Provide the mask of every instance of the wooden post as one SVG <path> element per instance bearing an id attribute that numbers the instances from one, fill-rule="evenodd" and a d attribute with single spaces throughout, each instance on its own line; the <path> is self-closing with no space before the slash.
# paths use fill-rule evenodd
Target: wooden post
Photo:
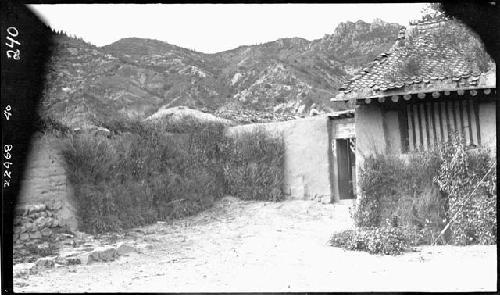
<path id="1" fill-rule="evenodd" d="M 399 96 L 397 95 L 393 95 L 391 98 L 392 101 L 394 102 L 398 102 L 399 98 Z"/>
<path id="2" fill-rule="evenodd" d="M 470 90 L 470 94 L 473 96 L 476 96 L 477 95 L 477 91 L 475 90 Z"/>
<path id="3" fill-rule="evenodd" d="M 437 91 L 435 92 L 433 92 L 432 95 L 433 98 L 439 98 L 440 97 L 440 93 Z"/>
<path id="4" fill-rule="evenodd" d="M 371 103 L 371 99 L 370 98 L 366 98 L 365 101 L 366 104 L 370 104 Z"/>
<path id="5" fill-rule="evenodd" d="M 484 93 L 485 95 L 489 95 L 491 93 L 491 89 L 484 89 Z"/>
<path id="6" fill-rule="evenodd" d="M 417 94 L 418 98 L 422 99 L 425 98 L 426 94 L 424 93 L 419 93 Z"/>
<path id="7" fill-rule="evenodd" d="M 411 99 L 411 94 L 407 94 L 402 97 L 407 101 Z"/>
<path id="8" fill-rule="evenodd" d="M 385 97 L 379 97 L 378 100 L 379 103 L 381 103 L 385 102 Z"/>

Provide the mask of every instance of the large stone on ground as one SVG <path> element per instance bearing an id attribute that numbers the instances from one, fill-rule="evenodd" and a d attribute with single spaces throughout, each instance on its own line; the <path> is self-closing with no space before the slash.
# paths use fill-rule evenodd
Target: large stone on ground
<path id="1" fill-rule="evenodd" d="M 148 251 L 146 250 L 150 250 L 154 247 L 150 244 L 141 244 L 136 246 L 136 251 L 139 253 L 144 253 Z"/>
<path id="2" fill-rule="evenodd" d="M 35 264 L 38 269 L 49 269 L 54 267 L 55 265 L 56 260 L 56 256 L 51 256 L 53 257 L 45 257 L 38 259 L 35 263 Z"/>
<path id="3" fill-rule="evenodd" d="M 94 260 L 101 261 L 113 261 L 117 256 L 117 252 L 115 248 L 110 246 L 104 246 L 106 247 L 101 247 L 97 248 L 91 252 L 90 251 L 90 255 Z"/>
<path id="4" fill-rule="evenodd" d="M 65 260 L 66 264 L 64 265 L 71 265 L 82 264 L 82 262 L 85 262 L 85 264 L 88 264 L 88 258 L 87 260 L 83 259 L 82 258 L 77 256 L 78 257 L 66 257 Z"/>
<path id="5" fill-rule="evenodd" d="M 26 276 L 30 274 L 32 274 L 36 272 L 35 270 L 36 266 L 35 263 L 18 263 L 20 264 L 15 264 L 13 267 L 13 274 L 14 278 L 16 278 Z"/>
<path id="6" fill-rule="evenodd" d="M 75 257 L 80 261 L 80 264 L 85 265 L 87 265 L 95 261 L 94 259 L 94 255 L 91 253 L 90 253 L 86 252 L 88 253 L 83 253 Z"/>
<path id="7" fill-rule="evenodd" d="M 116 251 L 118 255 L 125 255 L 132 252 L 135 252 L 136 250 L 133 246 L 126 244 L 122 242 L 118 244 L 117 245 Z"/>

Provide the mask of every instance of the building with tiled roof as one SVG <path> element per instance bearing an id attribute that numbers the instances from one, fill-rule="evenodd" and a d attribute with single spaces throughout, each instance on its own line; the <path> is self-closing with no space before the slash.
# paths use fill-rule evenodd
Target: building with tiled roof
<path id="1" fill-rule="evenodd" d="M 473 33 L 454 22 L 443 19 L 436 21 L 428 21 L 412 22 L 409 30 L 402 28 L 393 47 L 387 52 L 381 54 L 357 73 L 339 89 L 339 94 L 331 101 L 365 100 L 380 99 L 404 99 L 409 100 L 411 94 L 455 91 L 461 90 L 486 89 L 496 89 L 496 71 L 493 62 L 481 68 L 467 53 L 462 52 L 463 48 L 449 44 L 454 42 L 447 40 L 440 40 L 440 35 L 435 31 L 449 31 L 450 36 L 467 34 L 467 36 L 459 36 L 459 39 L 471 38 L 473 42 L 480 42 Z"/>
<path id="2" fill-rule="evenodd" d="M 479 38 L 465 26 L 455 21 L 442 18 L 412 22 L 409 28 L 401 28 L 394 45 L 389 51 L 381 54 L 372 62 L 366 65 L 339 89 L 339 94 L 331 101 L 354 103 L 356 107 L 355 126 L 356 147 L 355 156 L 357 171 L 366 157 L 377 154 L 396 154 L 403 155 L 409 152 L 420 150 L 429 150 L 457 134 L 462 137 L 469 146 L 485 146 L 496 154 L 496 66 L 491 58 L 486 52 Z"/>

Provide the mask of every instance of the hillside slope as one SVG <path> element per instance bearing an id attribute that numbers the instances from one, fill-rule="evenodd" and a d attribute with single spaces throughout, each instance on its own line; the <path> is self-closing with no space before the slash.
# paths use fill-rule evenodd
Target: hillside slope
<path id="1" fill-rule="evenodd" d="M 320 111 L 333 110 L 328 99 L 336 95 L 338 87 L 351 76 L 363 64 L 377 55 L 388 50 L 393 44 L 400 26 L 377 20 L 372 23 L 366 23 L 362 21 L 341 23 L 333 33 L 312 41 L 299 38 L 286 38 L 258 45 L 244 46 L 214 54 L 200 53 L 156 40 L 135 38 L 122 39 L 107 46 L 97 47 L 78 39 L 61 34 L 55 34 L 56 45 L 49 71 L 45 97 L 41 111 L 42 117 L 49 117 L 70 127 L 81 127 L 97 125 L 104 120 L 121 116 L 145 118 L 159 109 L 183 105 L 204 110 L 234 120 L 251 112 L 252 119 L 247 121 L 259 121 L 263 114 L 270 120 L 288 119 L 298 115 L 306 115 L 312 107 Z"/>

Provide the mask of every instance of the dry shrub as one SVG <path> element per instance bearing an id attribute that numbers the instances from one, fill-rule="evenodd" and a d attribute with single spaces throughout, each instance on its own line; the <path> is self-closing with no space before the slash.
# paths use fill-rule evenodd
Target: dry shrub
<path id="1" fill-rule="evenodd" d="M 440 243 L 467 244 L 496 244 L 496 169 L 492 169 L 481 184 L 480 181 L 491 167 L 496 167 L 496 161 L 487 149 L 467 147 L 461 138 L 454 136 L 452 141 L 443 144 L 437 149 L 427 152 L 415 152 L 407 155 L 406 160 L 395 155 L 376 155 L 366 159 L 361 170 L 359 183 L 361 193 L 352 217 L 358 227 L 400 227 L 412 232 L 412 244 L 431 244 L 453 216 L 458 215 Z M 479 182 L 479 187 L 474 190 Z"/>
<path id="2" fill-rule="evenodd" d="M 250 132 L 238 135 L 234 138 L 230 139 L 225 151 L 227 156 L 224 168 L 224 176 L 226 183 L 226 189 L 227 193 L 243 199 L 252 200 L 278 201 L 284 198 L 283 190 L 284 168 L 284 144 L 282 136 L 274 137 L 269 135 L 262 129 L 257 129 Z"/>
<path id="3" fill-rule="evenodd" d="M 198 212 L 209 206 L 223 194 L 222 159 L 217 143 L 224 141 L 223 128 L 219 126 L 206 126 L 185 134 L 171 134 L 164 131 L 165 127 L 158 124 L 144 124 L 137 122 L 122 122 L 112 129 L 113 134 L 109 137 L 91 135 L 87 134 L 73 135 L 65 140 L 62 149 L 70 181 L 73 187 L 77 204 L 77 213 L 84 231 L 95 233 L 111 231 L 147 224 L 159 219 L 163 220 L 180 217 Z"/>
<path id="4" fill-rule="evenodd" d="M 362 251 L 368 252 L 371 254 L 396 255 L 401 254 L 409 249 L 410 245 L 406 232 L 400 228 L 394 227 L 369 227 L 367 228 L 359 228 L 355 230 L 348 230 L 334 234 L 329 241 L 330 246 L 343 248 L 347 250 Z"/>
<path id="5" fill-rule="evenodd" d="M 282 186 L 283 178 L 283 143 L 281 139 L 270 138 L 262 132 L 251 133 L 233 140 L 224 136 L 224 125 L 216 123 L 201 124 L 189 119 L 179 121 L 167 120 L 155 122 L 143 122 L 123 119 L 111 121 L 104 125 L 112 132 L 109 136 L 86 134 L 72 134 L 63 139 L 62 150 L 70 183 L 74 189 L 78 215 L 82 230 L 93 233 L 100 233 L 144 225 L 159 220 L 173 219 L 199 212 L 210 206 L 226 192 L 243 199 L 266 200 L 283 200 Z M 183 133 L 182 122 L 186 124 Z"/>
<path id="6" fill-rule="evenodd" d="M 449 204 L 447 214 L 447 219 L 452 220 L 449 233 L 451 243 L 460 245 L 477 244 L 496 244 L 497 221 L 496 216 L 496 160 L 487 149 L 471 149 L 466 147 L 463 140 L 455 136 L 452 141 L 440 149 L 443 159 L 443 164 L 435 178 L 441 190 L 446 194 Z"/>
<path id="7" fill-rule="evenodd" d="M 394 155 L 377 155 L 366 159 L 362 168 L 359 181 L 361 192 L 360 199 L 353 213 L 353 217 L 357 226 L 362 227 L 368 227 L 391 226 L 411 228 L 426 233 L 425 236 L 428 241 L 443 227 L 443 220 L 445 216 L 445 200 L 433 182 L 433 176 L 437 175 L 437 170 L 440 164 L 439 157 L 435 152 L 421 152 L 408 155 L 407 160 Z"/>

